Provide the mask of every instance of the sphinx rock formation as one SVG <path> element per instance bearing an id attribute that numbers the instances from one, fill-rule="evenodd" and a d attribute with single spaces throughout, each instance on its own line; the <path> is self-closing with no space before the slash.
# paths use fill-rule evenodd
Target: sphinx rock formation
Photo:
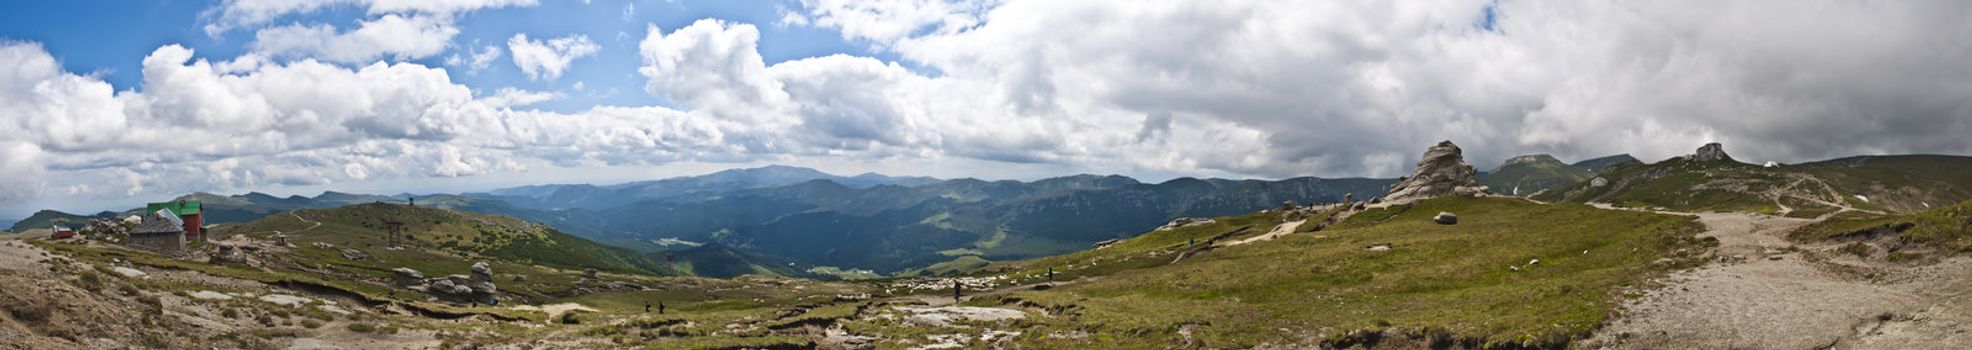
<path id="1" fill-rule="evenodd" d="M 1701 162 L 1724 161 L 1736 161 L 1723 151 L 1722 143 L 1712 142 L 1702 146 L 1693 154 L 1687 157 L 1692 161 Z"/>
<path id="2" fill-rule="evenodd" d="M 1454 195 L 1461 196 L 1475 196 L 1485 193 L 1486 187 L 1478 184 L 1474 167 L 1464 162 L 1461 149 L 1450 141 L 1443 141 L 1432 147 L 1428 148 L 1410 176 L 1402 179 L 1391 187 L 1389 193 L 1382 197 L 1383 202 L 1402 203 L 1431 198 Z"/>

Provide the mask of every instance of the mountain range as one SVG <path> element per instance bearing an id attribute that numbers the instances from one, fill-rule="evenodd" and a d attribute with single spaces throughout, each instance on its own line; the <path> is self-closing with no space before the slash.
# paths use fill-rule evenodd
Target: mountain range
<path id="1" fill-rule="evenodd" d="M 838 176 L 800 167 L 771 166 L 728 170 L 705 175 L 607 185 L 568 184 L 515 187 L 480 193 L 383 196 L 327 192 L 314 197 L 280 197 L 259 193 L 225 196 L 199 192 L 179 198 L 202 200 L 209 224 L 242 223 L 290 210 L 332 208 L 362 203 L 415 201 L 418 206 L 507 216 L 539 223 L 585 239 L 644 252 L 669 252 L 705 275 L 726 276 L 743 273 L 797 274 L 820 266 L 827 270 L 870 270 L 892 273 L 949 261 L 1021 259 L 1081 250 L 1096 242 L 1132 236 L 1179 217 L 1213 217 L 1276 207 L 1287 201 L 1302 204 L 1339 201 L 1347 194 L 1366 199 L 1381 194 L 1393 180 L 1297 178 L 1276 181 L 1180 178 L 1153 184 L 1122 176 L 1077 175 L 1030 181 L 894 177 L 871 173 L 853 176 Z M 56 218 L 78 223 L 94 218 L 134 214 L 134 209 L 86 216 L 45 210 L 18 222 L 12 231 L 43 227 Z"/>

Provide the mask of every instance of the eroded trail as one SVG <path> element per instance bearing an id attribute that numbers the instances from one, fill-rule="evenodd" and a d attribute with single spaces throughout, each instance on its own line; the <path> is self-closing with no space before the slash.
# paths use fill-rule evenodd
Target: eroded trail
<path id="1" fill-rule="evenodd" d="M 1941 349 L 1972 349 L 1972 335 L 1968 335 L 1966 282 L 1972 280 L 1966 259 L 1960 258 L 1929 266 L 1878 266 L 1856 259 L 1825 258 L 1826 253 L 1804 252 L 1828 247 L 1799 246 L 1783 239 L 1788 232 L 1816 220 L 1738 213 L 1695 214 L 1708 229 L 1702 236 L 1718 238 L 1717 263 L 1678 273 L 1662 281 L 1664 287 L 1648 290 L 1642 297 L 1625 302 L 1623 315 L 1586 343 L 1588 348 L 1645 349 L 1681 348 L 1700 349 L 1936 348 Z"/>
<path id="2" fill-rule="evenodd" d="M 1278 225 L 1268 233 L 1226 243 L 1222 246 L 1234 246 L 1246 244 L 1259 241 L 1271 240 L 1280 236 L 1293 233 L 1295 229 L 1305 222 L 1305 220 L 1286 222 Z"/>

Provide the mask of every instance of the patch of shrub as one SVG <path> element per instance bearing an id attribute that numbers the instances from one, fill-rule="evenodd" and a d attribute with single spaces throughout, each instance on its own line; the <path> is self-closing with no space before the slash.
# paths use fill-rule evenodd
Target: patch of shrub
<path id="1" fill-rule="evenodd" d="M 360 333 L 374 333 L 378 331 L 377 327 L 373 325 L 365 323 L 350 323 L 346 328 L 350 331 Z"/>
<path id="2" fill-rule="evenodd" d="M 79 285 L 90 292 L 99 292 L 103 290 L 106 285 L 101 273 L 93 271 L 84 271 L 79 274 Z"/>
<path id="3" fill-rule="evenodd" d="M 1853 242 L 1839 248 L 1839 251 L 1862 258 L 1867 258 L 1873 255 L 1874 249 L 1867 244 L 1860 242 Z"/>

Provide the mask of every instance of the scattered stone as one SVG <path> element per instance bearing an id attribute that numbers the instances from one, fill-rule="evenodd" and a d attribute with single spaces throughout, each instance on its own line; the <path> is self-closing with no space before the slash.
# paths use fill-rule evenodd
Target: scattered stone
<path id="1" fill-rule="evenodd" d="M 1440 212 L 1433 218 L 1433 222 L 1444 225 L 1454 225 L 1458 223 L 1458 219 L 1455 214 L 1448 212 Z"/>
<path id="2" fill-rule="evenodd" d="M 527 280 L 527 276 L 523 275 L 519 275 L 517 274 L 512 276 L 512 278 L 511 278 L 513 282 L 522 282 Z"/>
<path id="3" fill-rule="evenodd" d="M 1590 185 L 1592 187 L 1604 187 L 1608 185 L 1608 180 L 1604 178 L 1600 177 L 1596 177 L 1591 180 Z"/>
<path id="4" fill-rule="evenodd" d="M 360 260 L 368 258 L 367 254 L 359 250 L 352 248 L 343 248 L 340 255 L 346 259 L 353 260 Z"/>
<path id="5" fill-rule="evenodd" d="M 1121 239 L 1110 239 L 1095 243 L 1093 246 L 1096 249 L 1102 249 L 1121 242 Z"/>
<path id="6" fill-rule="evenodd" d="M 1017 310 L 981 307 L 947 306 L 948 307 L 922 308 L 904 307 L 899 309 L 913 314 L 904 318 L 906 323 L 924 326 L 954 328 L 968 328 L 962 325 L 955 324 L 954 321 L 994 321 L 1018 319 L 1025 319 L 1026 313 Z"/>
<path id="7" fill-rule="evenodd" d="M 1461 149 L 1450 141 L 1443 141 L 1427 149 L 1422 158 L 1417 164 L 1412 175 L 1392 185 L 1391 190 L 1382 199 L 1387 202 L 1404 203 L 1419 200 L 1447 196 L 1476 196 L 1485 193 L 1487 187 L 1477 184 L 1476 169 L 1463 160 Z"/>
<path id="8" fill-rule="evenodd" d="M 234 298 L 226 294 L 213 291 L 203 290 L 190 293 L 188 296 L 194 299 L 203 300 L 230 300 Z"/>
<path id="9" fill-rule="evenodd" d="M 1365 248 L 1365 250 L 1373 252 L 1379 252 L 1388 251 L 1392 249 L 1392 245 L 1387 243 L 1380 244 L 1376 244 Z"/>
<path id="10" fill-rule="evenodd" d="M 242 263 L 247 260 L 240 246 L 230 243 L 221 243 L 217 245 L 217 252 L 210 257 L 209 263 L 214 264 L 237 263 Z"/>
<path id="11" fill-rule="evenodd" d="M 1778 163 L 1774 161 L 1767 161 L 1763 166 L 1763 167 L 1770 168 L 1774 168 L 1780 166 L 1780 163 Z"/>
<path id="12" fill-rule="evenodd" d="M 147 278 L 148 274 L 140 270 L 126 267 L 113 267 L 112 271 L 127 278 Z"/>
<path id="13" fill-rule="evenodd" d="M 293 307 L 295 307 L 309 303 L 311 299 L 304 297 L 280 294 L 270 294 L 258 297 L 259 300 L 275 304 Z"/>
<path id="14" fill-rule="evenodd" d="M 598 271 L 593 268 L 585 268 L 582 274 L 584 278 L 593 279 L 598 279 Z"/>

